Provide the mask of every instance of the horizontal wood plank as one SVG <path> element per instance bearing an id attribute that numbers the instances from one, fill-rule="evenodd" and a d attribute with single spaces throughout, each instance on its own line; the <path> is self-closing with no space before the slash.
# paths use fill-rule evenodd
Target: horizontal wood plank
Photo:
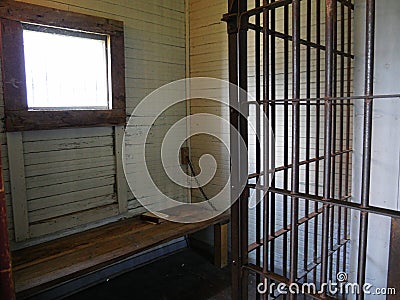
<path id="1" fill-rule="evenodd" d="M 90 271 L 94 271 L 109 264 L 182 236 L 193 233 L 214 224 L 223 223 L 229 220 L 229 215 L 223 214 L 213 219 L 198 223 L 183 224 L 166 221 L 159 224 L 152 224 L 143 221 L 138 218 L 132 218 L 99 227 L 88 231 L 17 251 L 13 253 L 14 274 L 16 285 L 16 289 L 20 296 L 31 294 L 37 291 L 76 277 Z M 192 214 L 194 209 L 190 207 Z"/>

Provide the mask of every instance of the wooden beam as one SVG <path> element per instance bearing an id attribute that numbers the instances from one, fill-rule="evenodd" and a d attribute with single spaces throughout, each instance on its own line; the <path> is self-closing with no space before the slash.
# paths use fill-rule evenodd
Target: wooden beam
<path id="1" fill-rule="evenodd" d="M 116 176 L 117 194 L 119 209 L 119 213 L 122 214 L 128 212 L 128 197 L 127 192 L 128 188 L 123 168 L 123 163 L 122 150 L 123 144 L 124 126 L 115 126 L 114 132 L 115 136 L 115 147 L 116 169 Z"/>
<path id="2" fill-rule="evenodd" d="M 0 299 L 8 299 L 12 300 L 15 299 L 14 287 L 12 275 L 11 260 L 8 231 L 8 226 L 6 208 L 6 203 L 2 170 L 1 157 L 0 159 Z"/>
<path id="3" fill-rule="evenodd" d="M 390 248 L 390 253 L 388 271 L 388 288 L 396 288 L 396 293 L 400 293 L 400 271 L 399 267 L 400 263 L 400 220 L 393 218 L 392 221 L 391 239 Z M 396 295 L 388 295 L 388 300 L 394 300 L 399 298 L 398 294 Z"/>
<path id="4" fill-rule="evenodd" d="M 22 132 L 7 132 L 7 142 L 9 163 L 9 167 L 11 188 L 11 192 L 14 222 L 15 240 L 18 242 L 27 240 L 29 237 L 29 226 L 27 202 L 25 171 L 25 166 L 23 152 Z"/>
<path id="5" fill-rule="evenodd" d="M 228 264 L 228 223 L 224 223 L 224 224 L 219 223 L 214 225 L 214 263 L 217 267 L 222 268 L 226 267 Z"/>

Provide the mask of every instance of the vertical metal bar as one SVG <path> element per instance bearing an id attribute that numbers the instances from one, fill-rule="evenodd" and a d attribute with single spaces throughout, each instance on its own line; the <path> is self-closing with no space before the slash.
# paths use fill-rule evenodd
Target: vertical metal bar
<path id="1" fill-rule="evenodd" d="M 324 152 L 325 156 L 324 165 L 324 191 L 323 195 L 324 199 L 330 199 L 331 168 L 331 154 L 332 132 L 332 102 L 329 97 L 332 97 L 333 53 L 333 12 L 335 8 L 336 0 L 326 0 L 326 22 L 325 29 L 326 31 L 325 36 L 326 42 L 325 65 L 325 107 L 324 142 Z M 320 281 L 322 283 L 327 283 L 329 250 L 329 205 L 323 204 L 322 225 L 322 250 L 321 277 Z"/>
<path id="2" fill-rule="evenodd" d="M 292 20 L 293 40 L 292 44 L 293 58 L 293 87 L 292 120 L 292 171 L 291 175 L 292 187 L 292 193 L 299 193 L 299 173 L 300 127 L 300 107 L 299 103 L 300 95 L 300 0 L 293 0 L 292 5 Z M 298 219 L 299 207 L 298 198 L 292 195 L 291 210 L 291 233 L 290 238 L 291 242 L 290 245 L 291 249 L 290 254 L 290 282 L 296 282 L 298 271 Z M 291 294 L 289 299 L 296 299 L 295 295 Z"/>
<path id="3" fill-rule="evenodd" d="M 255 32 L 255 64 L 256 95 L 256 100 L 259 104 L 261 101 L 261 61 L 260 57 L 261 39 L 261 33 L 258 29 Z M 259 174 L 261 173 L 261 146 L 260 141 L 257 137 L 261 137 L 260 122 L 260 110 L 256 107 L 256 169 L 256 173 Z M 257 189 L 256 194 L 256 199 L 257 203 L 256 210 L 256 242 L 258 243 L 261 238 L 261 212 L 262 207 L 260 202 L 261 198 L 261 191 Z M 260 246 L 256 250 L 256 265 L 260 267 L 261 261 L 261 257 Z M 260 14 L 255 15 L 255 23 L 258 28 L 261 24 L 260 21 Z M 261 281 L 261 277 L 257 272 L 256 278 L 256 282 L 257 286 Z M 255 7 L 260 7 L 260 0 L 255 0 Z M 256 292 L 256 299 L 260 299 L 260 293 Z M 257 181 L 261 178 L 258 174 Z"/>
<path id="4" fill-rule="evenodd" d="M 346 103 L 346 149 L 349 150 L 350 148 L 350 133 L 351 127 L 350 123 L 351 119 L 351 102 L 349 99 Z M 347 12 L 348 23 L 347 30 L 347 45 L 348 53 L 351 54 L 352 48 L 352 37 L 351 33 L 352 21 L 352 11 L 351 7 L 347 7 Z M 351 154 L 350 152 L 346 154 L 346 158 L 345 181 L 345 192 L 347 196 L 350 192 L 350 168 Z M 351 57 L 348 57 L 347 62 L 347 96 L 350 97 L 351 95 L 351 84 L 352 80 L 351 71 L 352 62 Z M 345 208 L 344 213 L 344 237 L 348 240 L 348 220 L 349 210 Z M 347 262 L 347 245 L 345 243 L 343 253 L 343 269 L 346 270 Z"/>
<path id="5" fill-rule="evenodd" d="M 345 7 L 343 3 L 341 3 L 340 11 L 341 19 L 340 33 L 341 41 L 341 50 L 342 54 L 340 57 L 340 97 L 344 97 L 345 79 L 345 62 L 343 53 L 345 52 Z M 344 102 L 341 102 L 339 109 L 340 109 L 339 114 L 339 150 L 342 152 L 344 149 Z M 340 200 L 343 196 L 343 165 L 344 161 L 343 159 L 343 155 L 340 155 L 339 160 L 339 177 L 338 196 Z M 338 209 L 338 218 L 337 227 L 338 225 L 337 234 L 337 240 L 338 242 L 342 240 L 342 209 L 340 206 Z M 336 274 L 340 273 L 341 255 L 341 250 L 339 250 L 337 254 L 336 265 Z M 342 271 L 345 272 L 345 270 Z"/>
<path id="6" fill-rule="evenodd" d="M 320 99 L 321 91 L 321 51 L 318 47 L 316 50 L 316 97 Z M 320 106 L 320 101 L 317 101 L 316 112 L 316 129 L 315 152 L 315 157 L 320 157 L 320 115 L 321 111 Z M 321 0 L 316 0 L 316 43 L 319 45 L 321 42 Z M 318 255 L 318 244 L 319 219 L 318 214 L 314 220 L 314 237 L 313 241 L 314 249 L 313 253 L 314 263 L 317 263 Z M 315 165 L 315 195 L 319 195 L 319 170 L 320 164 L 318 159 Z M 313 275 L 313 281 L 317 283 L 317 268 L 314 268 Z M 317 202 L 315 202 L 314 207 L 315 212 L 319 211 L 318 210 L 319 206 Z"/>
<path id="7" fill-rule="evenodd" d="M 240 255 L 241 253 L 240 262 L 241 266 L 248 264 L 248 191 L 246 190 L 240 195 L 240 228 L 241 226 L 240 239 L 241 246 Z M 245 91 L 248 89 L 248 64 L 247 59 L 248 55 L 247 50 L 247 28 L 246 24 L 240 24 L 238 36 L 239 60 L 239 87 Z M 239 117 L 239 123 L 240 135 L 247 148 L 248 142 L 248 122 L 246 117 L 242 113 Z M 246 299 L 248 295 L 248 269 L 242 270 L 241 289 L 241 295 L 242 299 Z M 248 174 L 248 163 L 247 159 L 248 155 L 246 155 L 246 159 L 242 158 L 244 154 L 240 153 L 240 175 Z M 247 10 L 247 0 L 239 0 L 239 13 L 243 12 Z M 239 99 L 239 104 L 242 111 L 248 109 L 247 103 L 248 99 Z"/>
<path id="8" fill-rule="evenodd" d="M 275 132 L 276 118 L 276 107 L 273 102 L 276 98 L 276 63 L 275 36 L 271 34 L 270 39 L 270 74 L 271 84 L 270 100 L 272 100 L 270 103 L 270 112 L 271 128 L 273 132 Z M 274 236 L 276 230 L 275 229 L 276 218 L 275 209 L 275 194 L 271 192 L 270 197 L 270 202 L 271 218 L 270 227 L 271 235 Z M 273 239 L 270 244 L 270 271 L 273 272 L 275 271 L 275 239 Z M 275 15 L 275 9 L 271 9 L 270 24 L 271 31 L 275 31 L 275 24 L 276 20 Z M 274 167 L 275 164 L 275 159 L 274 152 L 272 152 L 271 162 Z M 275 188 L 275 175 L 271 182 L 271 186 Z M 271 3 L 275 2 L 275 0 L 271 0 Z"/>
<path id="9" fill-rule="evenodd" d="M 333 24 L 332 28 L 333 32 L 333 50 L 334 50 L 332 70 L 333 72 L 333 80 L 332 87 L 333 97 L 337 97 L 337 53 L 336 55 L 337 47 L 337 0 L 335 0 L 333 10 Z M 331 154 L 336 152 L 337 126 L 337 106 L 336 104 L 332 106 L 332 135 Z M 335 219 L 335 213 L 336 207 L 331 205 L 330 210 L 330 250 L 334 252 L 334 243 Z M 331 162 L 332 163 L 331 170 L 331 192 L 330 197 L 335 198 L 336 190 L 336 157 L 332 155 Z M 333 269 L 334 255 L 332 254 L 329 259 L 329 278 L 332 282 L 333 276 Z"/>
<path id="10" fill-rule="evenodd" d="M 306 103 L 306 160 L 309 161 L 310 159 L 310 153 L 311 131 L 311 102 L 308 100 Z M 307 45 L 306 52 L 306 98 L 309 99 L 311 98 L 311 49 L 310 45 Z M 309 237 L 309 222 L 307 221 L 304 225 L 304 245 L 303 249 L 304 255 L 303 269 L 307 271 L 308 264 L 309 242 L 308 235 Z M 311 42 L 311 19 L 312 9 L 311 0 L 307 0 L 307 9 L 306 32 L 306 38 L 307 42 Z M 305 193 L 308 194 L 310 193 L 310 163 L 307 163 L 305 173 Z M 305 216 L 309 216 L 309 200 L 305 200 Z M 306 280 L 307 282 L 307 275 Z"/>
<path id="11" fill-rule="evenodd" d="M 289 164 L 288 150 L 289 148 L 289 103 L 285 101 L 284 108 L 284 127 L 283 131 L 284 139 L 284 164 L 285 166 Z M 284 39 L 284 98 L 287 99 L 289 98 L 289 43 L 288 39 Z M 285 233 L 283 239 L 283 274 L 286 278 L 288 267 L 288 259 L 287 255 L 288 251 L 288 235 L 289 234 Z M 288 197 L 285 195 L 283 198 L 283 227 L 288 230 Z M 284 8 L 284 32 L 286 36 L 289 34 L 289 7 L 287 4 Z M 284 180 L 283 184 L 286 191 L 289 185 L 288 178 L 288 169 L 284 169 Z"/>
<path id="12" fill-rule="evenodd" d="M 269 11 L 265 10 L 263 12 L 263 82 L 263 95 L 264 101 L 269 100 L 269 54 L 269 36 L 268 32 L 269 26 Z M 263 272 L 268 272 L 269 268 L 269 232 L 270 230 L 269 225 L 270 221 L 269 200 L 269 193 L 264 195 L 263 208 Z M 264 155 L 263 159 L 264 181 L 268 180 L 269 160 L 268 152 L 267 152 L 269 133 L 269 129 L 266 124 L 263 124 L 264 136 L 263 134 L 264 144 Z M 266 116 L 269 116 L 269 106 L 268 102 L 264 102 L 263 110 Z M 268 4 L 270 0 L 263 0 L 263 4 L 264 6 Z M 263 299 L 268 299 L 268 293 L 263 294 Z M 269 285 L 269 279 L 268 282 Z"/>
<path id="13" fill-rule="evenodd" d="M 362 180 L 361 203 L 363 207 L 369 207 L 370 185 L 371 163 L 372 133 L 373 101 L 373 99 L 368 97 L 373 95 L 374 56 L 375 52 L 374 46 L 375 38 L 375 0 L 367 0 L 366 11 L 367 11 L 366 26 L 366 39 L 365 60 L 366 64 L 365 69 L 365 94 L 366 98 L 364 102 L 364 121 L 363 144 L 363 157 Z M 367 254 L 368 217 L 367 212 L 361 212 L 359 240 L 359 254 L 358 277 L 358 282 L 361 286 L 365 283 L 365 278 Z M 357 297 L 358 300 L 364 300 L 364 294 L 362 291 Z"/>
<path id="14" fill-rule="evenodd" d="M 240 277 L 240 211 L 240 206 L 238 201 L 236 201 L 232 204 L 231 211 L 231 236 L 232 276 L 232 299 L 236 300 L 240 299 L 241 292 Z M 236 131 L 231 132 L 230 136 L 231 158 L 231 184 L 233 190 L 237 189 L 239 173 L 239 157 L 238 144 L 239 116 L 238 112 L 233 107 L 237 107 L 238 95 L 238 90 L 231 87 L 229 92 L 230 110 L 230 122 L 232 126 Z M 227 20 L 229 55 L 229 80 L 233 85 L 237 86 L 238 82 L 238 51 L 237 18 L 234 17 Z M 228 14 L 233 14 L 238 13 L 238 5 L 237 0 L 229 0 L 228 4 L 229 6 Z"/>
<path id="15" fill-rule="evenodd" d="M 8 228 L 6 209 L 6 202 L 4 188 L 4 184 L 2 172 L 0 169 L 1 174 L 0 179 L 0 299 L 8 299 L 12 300 L 15 299 L 14 286 L 12 277 L 11 258 L 9 243 Z M 1 157 L 0 159 L 0 167 L 1 169 Z"/>

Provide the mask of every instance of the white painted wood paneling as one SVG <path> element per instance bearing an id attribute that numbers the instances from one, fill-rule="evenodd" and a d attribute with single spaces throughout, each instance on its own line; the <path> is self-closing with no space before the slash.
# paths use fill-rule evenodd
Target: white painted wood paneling
<path id="1" fill-rule="evenodd" d="M 46 239 L 58 236 L 60 232 L 76 232 L 97 223 L 106 222 L 129 210 L 131 216 L 144 211 L 130 191 L 125 190 L 121 165 L 120 150 L 122 132 L 121 128 L 116 128 L 116 136 L 112 127 L 23 132 L 22 143 L 26 185 L 27 211 L 29 222 L 29 238 L 39 238 L 51 234 Z M 183 1 L 168 0 L 148 2 L 144 1 L 112 0 L 23 0 L 29 3 L 109 18 L 123 21 L 125 29 L 125 49 L 127 112 L 128 116 L 140 100 L 157 88 L 174 80 L 185 78 L 185 13 Z M 4 114 L 2 89 L 0 89 L 0 137 L 2 144 L 3 169 L 5 176 L 5 181 L 10 238 L 15 236 L 8 166 L 7 146 L 3 121 Z M 164 178 L 158 170 L 158 156 L 152 152 L 147 160 L 155 166 L 154 170 L 158 177 L 157 183 L 178 198 L 185 198 L 185 192 L 170 186 L 169 181 Z M 186 116 L 186 105 L 174 107 L 173 115 L 177 118 Z M 175 118 L 165 118 L 156 128 L 168 128 L 175 122 Z M 13 243 L 13 248 L 21 245 Z M 159 129 L 158 135 L 164 131 Z"/>

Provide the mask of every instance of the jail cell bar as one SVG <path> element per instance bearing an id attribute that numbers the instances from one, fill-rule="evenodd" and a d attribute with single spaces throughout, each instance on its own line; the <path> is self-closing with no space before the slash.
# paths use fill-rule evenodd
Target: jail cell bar
<path id="1" fill-rule="evenodd" d="M 248 169 L 248 157 L 255 157 L 255 173 L 249 174 L 247 187 L 232 207 L 232 299 L 247 299 L 250 293 L 256 293 L 256 298 L 271 299 L 279 297 L 297 299 L 297 295 L 279 295 L 276 290 L 270 293 L 262 294 L 248 290 L 249 274 L 255 274 L 256 286 L 261 282 L 274 283 L 315 283 L 318 288 L 329 280 L 336 281 L 336 274 L 348 271 L 349 214 L 352 209 L 361 212 L 359 240 L 358 282 L 361 286 L 365 281 L 368 215 L 372 213 L 399 218 L 400 212 L 369 206 L 369 198 L 372 126 L 372 106 L 374 98 L 390 98 L 390 95 L 373 95 L 373 84 L 375 13 L 375 0 L 367 0 L 366 39 L 365 96 L 352 96 L 352 22 L 354 5 L 352 0 L 262 0 L 255 0 L 251 9 L 247 0 L 228 0 L 228 13 L 222 17 L 228 24 L 229 48 L 229 81 L 247 91 L 249 83 L 255 84 L 255 99 L 268 117 L 273 131 L 281 130 L 281 148 L 283 164 L 274 169 L 275 176 L 266 195 L 261 198 L 263 185 L 251 183 L 269 172 L 267 147 L 268 131 L 259 119 L 260 113 L 256 113 L 256 134 L 264 133 L 263 140 L 257 140 L 254 155 L 239 153 L 238 142 L 240 136 L 248 145 L 249 139 L 247 119 L 231 108 L 230 123 L 241 135 L 231 135 L 231 168 L 233 175 Z M 350 202 L 351 170 L 352 112 L 353 100 L 361 98 L 365 101 L 363 147 L 362 199 Z M 281 80 L 278 88 L 283 90 L 283 99 L 277 99 L 278 84 L 276 59 L 278 41 L 283 43 L 283 85 Z M 249 190 L 255 190 L 257 200 L 261 200 L 256 208 L 253 220 L 249 219 Z M 301 297 L 320 299 L 345 298 L 345 295 L 329 295 L 326 290 L 323 294 L 308 292 Z M 231 107 L 243 107 L 249 99 L 237 99 L 238 91 L 231 91 Z M 255 241 L 249 241 L 249 222 L 255 222 Z M 276 248 L 279 239 L 282 245 L 280 265 L 276 263 Z M 254 78 L 249 74 L 249 60 L 250 55 L 254 55 Z M 277 12 L 283 17 L 283 32 L 277 29 Z M 249 43 L 249 34 L 254 34 L 254 43 Z M 283 215 L 281 222 L 277 220 L 278 213 Z M 276 157 L 272 155 L 272 166 L 276 163 Z M 356 297 L 360 300 L 365 298 L 362 293 Z M 303 253 L 303 262 L 299 258 L 299 253 Z M 232 186 L 237 189 L 237 182 L 232 182 Z M 305 47 L 305 56 L 300 50 Z M 312 60 L 312 53 L 315 57 L 315 65 Z M 315 126 L 314 137 L 311 130 Z M 306 9 L 302 11 L 301 2 Z M 254 258 L 248 256 L 255 253 Z M 281 179 L 275 179 L 279 174 Z"/>

